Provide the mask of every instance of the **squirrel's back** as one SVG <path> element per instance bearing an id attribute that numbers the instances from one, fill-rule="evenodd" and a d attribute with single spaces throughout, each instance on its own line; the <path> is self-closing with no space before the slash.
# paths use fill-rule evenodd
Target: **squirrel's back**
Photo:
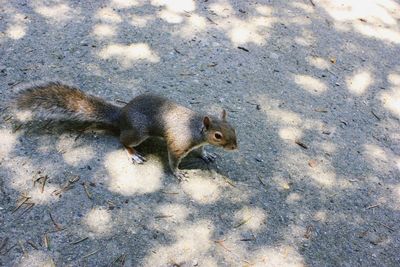
<path id="1" fill-rule="evenodd" d="M 57 82 L 49 82 L 43 84 L 32 86 L 19 92 L 16 98 L 16 105 L 19 110 L 29 110 L 42 117 L 53 117 L 55 116 L 73 120 L 100 122 L 117 126 L 120 108 L 105 101 L 98 97 L 86 94 L 82 91 L 74 87 Z"/>

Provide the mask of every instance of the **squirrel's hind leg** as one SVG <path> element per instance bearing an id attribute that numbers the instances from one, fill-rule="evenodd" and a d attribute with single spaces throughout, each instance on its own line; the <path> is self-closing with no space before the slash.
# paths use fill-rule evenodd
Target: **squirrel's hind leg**
<path id="1" fill-rule="evenodd" d="M 147 136 L 137 134 L 137 132 L 133 130 L 123 130 L 125 131 L 121 131 L 120 137 L 120 141 L 123 145 L 128 155 L 131 159 L 133 163 L 142 164 L 146 161 L 146 158 L 139 154 L 134 148 L 147 139 Z"/>

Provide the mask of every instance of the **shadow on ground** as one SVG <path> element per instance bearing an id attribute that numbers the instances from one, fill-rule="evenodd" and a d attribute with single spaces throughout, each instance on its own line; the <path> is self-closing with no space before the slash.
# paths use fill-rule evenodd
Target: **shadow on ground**
<path id="1" fill-rule="evenodd" d="M 391 266 L 399 264 L 400 183 L 399 179 L 400 151 L 399 119 L 400 115 L 400 66 L 397 59 L 400 52 L 399 1 L 290 1 L 237 1 L 117 0 L 85 2 L 77 1 L 0 1 L 0 90 L 2 118 L 0 138 L 0 265 L 31 266 L 35 265 L 140 266 Z M 165 146 L 161 141 L 151 140 L 141 147 L 149 159 L 145 165 L 135 166 L 129 162 L 116 137 L 91 129 L 72 131 L 65 127 L 52 127 L 43 122 L 22 127 L 15 123 L 6 105 L 20 83 L 40 79 L 65 80 L 110 101 L 127 100 L 138 94 L 149 91 L 164 95 L 196 110 L 219 114 L 222 108 L 227 109 L 232 123 L 237 126 L 240 151 L 231 154 L 210 148 L 221 155 L 216 165 L 207 166 L 191 157 L 184 164 L 190 171 L 190 181 L 180 184 L 167 172 Z"/>

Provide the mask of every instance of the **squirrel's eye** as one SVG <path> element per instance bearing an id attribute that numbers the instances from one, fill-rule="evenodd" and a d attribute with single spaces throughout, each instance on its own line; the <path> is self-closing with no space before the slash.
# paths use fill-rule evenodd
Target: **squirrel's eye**
<path id="1" fill-rule="evenodd" d="M 222 134 L 218 132 L 217 131 L 214 135 L 217 140 L 221 140 L 222 138 Z"/>

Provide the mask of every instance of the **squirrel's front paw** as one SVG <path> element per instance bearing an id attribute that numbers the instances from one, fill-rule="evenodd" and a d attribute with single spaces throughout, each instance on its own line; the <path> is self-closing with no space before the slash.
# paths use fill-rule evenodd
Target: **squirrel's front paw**
<path id="1" fill-rule="evenodd" d="M 201 155 L 201 159 L 202 159 L 207 163 L 209 163 L 214 162 L 217 157 L 217 155 L 218 154 L 212 153 L 206 152 L 208 153 L 204 153 Z"/>
<path id="2" fill-rule="evenodd" d="M 175 170 L 177 171 L 173 171 L 175 172 L 173 173 L 175 177 L 180 181 L 178 182 L 187 181 L 188 181 L 188 173 L 185 171 L 179 170 Z"/>
<path id="3" fill-rule="evenodd" d="M 131 156 L 132 162 L 138 164 L 142 164 L 147 161 L 146 158 L 137 153 L 136 153 L 132 155 Z"/>

